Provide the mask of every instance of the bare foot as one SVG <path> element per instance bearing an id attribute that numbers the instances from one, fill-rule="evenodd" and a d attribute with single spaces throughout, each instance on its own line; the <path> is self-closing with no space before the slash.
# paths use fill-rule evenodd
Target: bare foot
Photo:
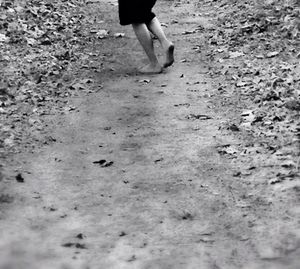
<path id="1" fill-rule="evenodd" d="M 175 50 L 174 44 L 171 43 L 167 48 L 166 51 L 166 59 L 164 64 L 163 67 L 166 68 L 170 66 L 174 63 L 174 48 Z"/>
<path id="2" fill-rule="evenodd" d="M 139 72 L 143 74 L 158 74 L 162 72 L 163 71 L 162 67 L 158 64 L 149 64 L 141 68 L 139 68 Z"/>

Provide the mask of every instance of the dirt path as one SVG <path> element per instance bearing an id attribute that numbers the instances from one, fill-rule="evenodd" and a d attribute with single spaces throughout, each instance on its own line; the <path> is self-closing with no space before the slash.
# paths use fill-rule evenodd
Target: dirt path
<path id="1" fill-rule="evenodd" d="M 140 269 L 195 268 L 297 268 L 294 240 L 287 241 L 286 256 L 274 261 L 274 250 L 270 248 L 270 238 L 281 235 L 281 226 L 273 214 L 277 210 L 266 201 L 255 201 L 256 185 L 240 180 L 233 176 L 234 162 L 221 157 L 216 148 L 222 143 L 239 143 L 234 138 L 220 133 L 217 126 L 227 115 L 219 115 L 210 109 L 209 95 L 213 89 L 211 79 L 205 75 L 207 68 L 193 51 L 194 44 L 201 40 L 201 35 L 183 38 L 182 32 L 198 26 L 210 27 L 208 20 L 203 17 L 190 17 L 188 11 L 196 9 L 194 1 L 182 1 L 179 5 L 161 0 L 158 8 L 161 20 L 169 23 L 173 18 L 181 23 L 171 23 L 166 30 L 177 45 L 176 65 L 162 75 L 149 77 L 134 75 L 135 56 L 139 59 L 142 53 L 129 28 L 125 29 L 127 38 L 120 41 L 108 41 L 105 51 L 115 47 L 116 52 L 107 56 L 104 68 L 100 74 L 87 71 L 94 81 L 104 85 L 101 90 L 86 97 L 74 98 L 73 103 L 77 110 L 63 117 L 51 118 L 54 132 L 48 133 L 56 139 L 55 143 L 35 153 L 17 156 L 18 167 L 11 174 L 21 170 L 26 181 L 22 184 L 10 183 L 9 187 L 16 198 L 14 203 L 7 205 L 1 216 L 1 238 L 0 249 L 3 256 L 1 268 L 136 268 Z M 117 31 L 116 6 L 106 1 L 97 3 L 105 13 L 106 24 L 112 23 L 111 30 Z M 285 225 L 293 226 L 295 219 Z"/>

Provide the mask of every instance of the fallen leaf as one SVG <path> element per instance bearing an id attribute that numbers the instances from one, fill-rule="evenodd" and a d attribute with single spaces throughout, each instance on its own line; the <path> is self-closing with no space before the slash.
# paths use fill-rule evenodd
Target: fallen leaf
<path id="1" fill-rule="evenodd" d="M 238 81 L 236 84 L 237 87 L 244 87 L 252 84 L 252 82 L 250 81 Z"/>
<path id="2" fill-rule="evenodd" d="M 138 81 L 141 83 L 147 83 L 147 84 L 151 82 L 151 80 L 149 79 L 142 79 Z"/>
<path id="3" fill-rule="evenodd" d="M 294 161 L 290 160 L 287 160 L 281 163 L 282 168 L 283 167 L 286 168 L 291 168 L 296 167 L 296 165 Z"/>
<path id="4" fill-rule="evenodd" d="M 194 30 L 189 30 L 182 32 L 182 36 L 183 35 L 193 34 L 197 32 L 197 29 L 192 29 Z"/>
<path id="5" fill-rule="evenodd" d="M 160 162 L 164 160 L 164 158 L 158 158 L 160 159 L 156 159 L 154 162 L 156 163 Z"/>
<path id="6" fill-rule="evenodd" d="M 244 124 L 245 123 L 250 123 L 254 122 L 254 121 L 256 117 L 252 110 L 248 110 L 243 112 L 242 112 L 241 116 L 242 116 Z"/>
<path id="7" fill-rule="evenodd" d="M 0 42 L 7 42 L 9 39 L 6 35 L 0 33 Z"/>
<path id="8" fill-rule="evenodd" d="M 98 30 L 96 34 L 97 38 L 102 39 L 106 38 L 108 36 L 109 32 L 106 30 Z"/>
<path id="9" fill-rule="evenodd" d="M 233 146 L 229 145 L 221 145 L 223 146 L 218 146 L 217 149 L 218 153 L 222 155 L 236 155 L 238 153 L 237 148 L 236 150 Z"/>
<path id="10" fill-rule="evenodd" d="M 86 244 L 74 243 L 66 243 L 61 245 L 64 247 L 74 247 L 80 249 L 86 249 L 88 248 L 84 245 Z"/>
<path id="11" fill-rule="evenodd" d="M 116 33 L 115 32 L 114 37 L 119 38 L 121 38 L 125 36 L 125 33 Z"/>
<path id="12" fill-rule="evenodd" d="M 101 160 L 92 162 L 95 164 L 99 164 L 102 168 L 108 167 L 112 165 L 113 165 L 114 162 L 113 161 L 109 161 L 109 162 L 103 159 Z"/>
<path id="13" fill-rule="evenodd" d="M 271 58 L 276 56 L 280 53 L 277 51 L 273 51 L 275 52 L 271 52 L 266 55 L 267 58 Z"/>
<path id="14" fill-rule="evenodd" d="M 182 107 L 183 106 L 188 108 L 189 106 L 190 108 L 190 104 L 188 103 L 184 103 L 182 104 L 176 104 L 173 106 L 178 107 Z"/>
<path id="15" fill-rule="evenodd" d="M 236 51 L 237 52 L 229 52 L 229 56 L 231 59 L 240 57 L 246 54 L 242 53 L 244 52 L 240 52 Z"/>
<path id="16" fill-rule="evenodd" d="M 287 101 L 285 104 L 285 107 L 291 110 L 298 111 L 300 111 L 300 101 L 298 100 L 289 100 L 291 101 Z"/>
<path id="17" fill-rule="evenodd" d="M 229 130 L 236 132 L 240 131 L 239 127 L 235 124 L 231 124 L 226 128 Z"/>
<path id="18" fill-rule="evenodd" d="M 276 177 L 271 179 L 267 182 L 271 185 L 282 182 L 282 179 L 280 178 L 279 178 Z"/>
<path id="19" fill-rule="evenodd" d="M 16 177 L 16 181 L 20 183 L 24 183 L 25 180 L 24 179 L 21 173 L 19 173 Z"/>
<path id="20" fill-rule="evenodd" d="M 82 240 L 84 237 L 85 236 L 81 233 L 80 233 L 76 235 L 76 239 L 77 238 Z"/>
<path id="21" fill-rule="evenodd" d="M 207 120 L 212 119 L 212 117 L 207 115 L 197 114 L 198 115 L 192 114 L 186 116 L 187 119 L 196 120 Z"/>

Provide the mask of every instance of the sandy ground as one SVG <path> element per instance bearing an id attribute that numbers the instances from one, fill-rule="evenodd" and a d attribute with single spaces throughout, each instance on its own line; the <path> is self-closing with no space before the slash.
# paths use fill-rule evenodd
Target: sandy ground
<path id="1" fill-rule="evenodd" d="M 56 141 L 52 144 L 30 153 L 18 154 L 5 172 L 12 177 L 20 171 L 25 179 L 23 184 L 7 179 L 5 190 L 14 198 L 14 202 L 1 204 L 0 241 L 0 267 L 4 269 L 44 268 L 165 269 L 184 268 L 188 269 L 279 268 L 299 268 L 300 241 L 299 218 L 299 207 L 293 204 L 286 208 L 288 198 L 282 192 L 281 199 L 264 189 L 271 187 L 265 185 L 258 187 L 255 181 L 242 180 L 234 176 L 236 163 L 218 153 L 217 147 L 224 142 L 239 143 L 236 138 L 217 129 L 226 116 L 211 109 L 209 97 L 213 87 L 213 81 L 206 74 L 208 69 L 191 48 L 202 38 L 201 33 L 196 36 L 182 36 L 183 32 L 199 25 L 209 27 L 209 18 L 189 16 L 191 10 L 197 13 L 194 1 L 182 1 L 177 7 L 173 1 L 160 1 L 156 9 L 161 21 L 168 23 L 167 33 L 176 45 L 176 64 L 161 75 L 153 76 L 136 75 L 134 69 L 144 56 L 129 27 L 121 28 L 118 24 L 116 2 L 97 1 L 97 9 L 106 11 L 101 15 L 111 30 L 118 32 L 125 31 L 126 36 L 122 39 L 101 41 L 100 45 L 86 49 L 95 54 L 107 55 L 102 72 L 84 71 L 77 76 L 90 77 L 102 86 L 98 92 L 76 97 L 70 101 L 77 109 L 66 115 L 53 116 L 48 120 L 51 128 L 50 134 Z M 205 115 L 196 120 L 192 115 Z"/>

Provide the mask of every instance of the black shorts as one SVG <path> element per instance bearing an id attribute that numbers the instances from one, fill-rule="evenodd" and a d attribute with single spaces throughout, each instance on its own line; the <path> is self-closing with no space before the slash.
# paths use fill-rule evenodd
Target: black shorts
<path id="1" fill-rule="evenodd" d="M 151 11 L 154 6 L 156 2 L 156 0 L 118 0 L 119 6 L 119 15 L 120 23 L 121 25 L 125 25 L 137 23 L 145 23 L 147 24 L 152 21 L 152 20 L 155 16 L 155 14 Z"/>

